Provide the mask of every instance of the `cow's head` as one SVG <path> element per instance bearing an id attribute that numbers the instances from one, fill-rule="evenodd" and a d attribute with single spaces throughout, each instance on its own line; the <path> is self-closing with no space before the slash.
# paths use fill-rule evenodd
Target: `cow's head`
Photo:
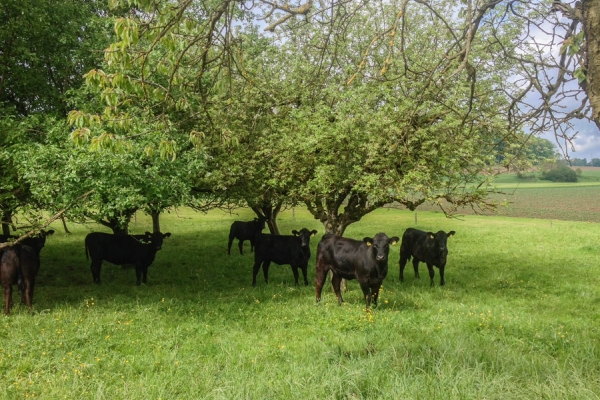
<path id="1" fill-rule="evenodd" d="M 390 238 L 384 233 L 379 233 L 373 238 L 365 237 L 363 240 L 367 245 L 371 247 L 372 251 L 372 255 L 376 262 L 387 262 L 389 251 L 390 245 L 395 245 L 399 241 L 399 237 L 394 236 Z"/>
<path id="2" fill-rule="evenodd" d="M 46 231 L 42 229 L 38 234 L 31 236 L 30 240 L 24 242 L 24 244 L 30 245 L 32 247 L 39 253 L 44 246 L 46 241 L 46 237 L 51 235 L 56 231 L 52 230 Z"/>
<path id="3" fill-rule="evenodd" d="M 162 249 L 163 240 L 171 235 L 172 234 L 168 232 L 164 234 L 160 232 L 155 232 L 151 233 L 147 231 L 145 233 L 146 236 L 146 240 L 150 243 L 158 250 Z"/>
<path id="4" fill-rule="evenodd" d="M 308 248 L 310 245 L 310 238 L 316 234 L 318 232 L 315 230 L 310 231 L 306 228 L 302 228 L 300 231 L 294 230 L 292 231 L 293 235 L 300 238 L 301 242 L 301 247 L 304 248 Z"/>
<path id="5" fill-rule="evenodd" d="M 267 220 L 268 219 L 263 216 L 259 216 L 258 218 L 254 218 L 254 223 L 255 221 L 256 225 L 259 230 L 263 230 L 265 227 L 265 223 Z"/>
<path id="6" fill-rule="evenodd" d="M 433 247 L 436 252 L 441 255 L 445 256 L 448 254 L 447 245 L 447 239 L 455 234 L 455 231 L 451 231 L 447 233 L 443 231 L 438 231 L 437 233 L 427 232 L 428 237 L 433 243 Z"/>

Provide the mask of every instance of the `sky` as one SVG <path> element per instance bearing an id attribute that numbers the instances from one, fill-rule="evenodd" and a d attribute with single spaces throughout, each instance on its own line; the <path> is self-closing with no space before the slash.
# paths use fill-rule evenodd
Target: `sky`
<path id="1" fill-rule="evenodd" d="M 594 123 L 582 120 L 573 122 L 575 128 L 578 132 L 576 137 L 573 141 L 575 152 L 570 147 L 566 149 L 571 159 L 577 158 L 581 159 L 585 158 L 589 161 L 593 158 L 600 158 L 600 132 Z M 560 148 L 558 146 L 553 132 L 549 132 L 540 136 L 554 143 L 558 152 L 560 152 Z"/>
<path id="2" fill-rule="evenodd" d="M 566 143 L 562 140 L 559 147 L 553 131 L 540 135 L 555 144 L 556 150 L 564 156 L 565 151 L 571 159 L 576 158 L 591 160 L 593 158 L 600 158 L 600 132 L 595 123 L 584 120 L 571 120 L 574 130 L 568 134 L 577 133 L 575 138 L 572 142 L 572 146 Z M 551 57 L 557 64 L 560 57 L 560 51 L 563 46 L 562 39 L 566 33 L 560 29 L 549 19 L 539 27 L 529 26 L 528 34 L 533 40 L 531 43 L 541 44 L 538 49 L 546 49 L 545 55 Z M 562 109 L 562 115 L 570 110 L 578 108 L 581 104 L 581 96 L 575 96 L 571 95 L 562 99 L 555 109 L 559 110 Z M 566 83 L 566 90 L 570 92 L 580 90 L 579 85 L 573 80 Z M 558 12 L 555 15 L 564 26 L 570 26 L 570 20 L 565 17 L 563 13 Z M 556 74 L 548 71 L 545 71 L 548 82 L 556 83 Z M 534 99 L 540 95 L 534 91 L 529 94 L 532 98 L 527 99 L 533 104 L 540 103 L 540 99 Z M 562 0 L 563 4 L 567 4 L 573 7 L 577 4 L 575 0 Z"/>

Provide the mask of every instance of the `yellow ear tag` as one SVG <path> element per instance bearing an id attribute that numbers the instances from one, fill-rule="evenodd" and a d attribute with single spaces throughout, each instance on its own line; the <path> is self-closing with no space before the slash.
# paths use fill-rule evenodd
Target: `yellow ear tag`
<path id="1" fill-rule="evenodd" d="M 433 239 L 436 237 L 432 235 L 431 236 L 430 234 L 430 238 Z"/>
<path id="2" fill-rule="evenodd" d="M 394 245 L 398 242 L 396 241 L 394 241 L 390 244 Z"/>
<path id="3" fill-rule="evenodd" d="M 371 246 L 371 243 L 370 242 L 366 242 L 367 246 Z"/>

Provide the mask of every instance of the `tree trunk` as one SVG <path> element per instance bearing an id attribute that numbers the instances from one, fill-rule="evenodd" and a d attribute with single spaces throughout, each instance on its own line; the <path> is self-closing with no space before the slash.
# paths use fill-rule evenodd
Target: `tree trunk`
<path id="1" fill-rule="evenodd" d="M 153 226 L 153 232 L 158 233 L 156 232 L 160 232 L 160 221 L 159 223 L 160 212 L 155 211 L 151 211 L 151 215 Z"/>
<path id="2" fill-rule="evenodd" d="M 12 223 L 12 211 L 10 210 L 3 210 L 2 215 L 2 234 L 6 236 L 10 235 L 10 226 Z"/>
<path id="3" fill-rule="evenodd" d="M 274 205 L 270 203 L 266 202 L 258 205 L 251 206 L 251 209 L 260 217 L 265 217 L 267 225 L 271 234 L 276 235 L 280 235 L 280 231 L 277 224 L 277 218 L 279 213 L 280 213 L 283 201 L 279 201 Z"/>
<path id="4" fill-rule="evenodd" d="M 107 224 L 103 224 L 113 230 L 113 234 L 118 235 L 128 235 L 128 224 L 123 227 L 118 222 L 113 219 L 114 220 L 110 220 Z"/>
<path id="5" fill-rule="evenodd" d="M 111 229 L 115 235 L 128 235 L 128 226 L 131 220 L 137 209 L 131 209 L 122 212 L 121 216 L 109 218 L 106 220 L 97 220 L 97 222 Z"/>
<path id="6" fill-rule="evenodd" d="M 350 224 L 350 222 L 341 220 L 337 215 L 330 215 L 329 218 L 324 221 L 323 222 L 325 233 L 330 234 L 334 234 L 338 236 L 343 236 L 345 230 Z"/>
<path id="7" fill-rule="evenodd" d="M 586 52 L 585 69 L 586 67 L 586 90 L 590 104 L 593 110 L 592 117 L 599 130 L 600 128 L 600 0 L 582 0 L 583 25 L 585 34 Z"/>
<path id="8" fill-rule="evenodd" d="M 61 219 L 65 233 L 69 234 L 71 233 L 68 229 L 64 215 L 61 215 L 60 219 Z"/>

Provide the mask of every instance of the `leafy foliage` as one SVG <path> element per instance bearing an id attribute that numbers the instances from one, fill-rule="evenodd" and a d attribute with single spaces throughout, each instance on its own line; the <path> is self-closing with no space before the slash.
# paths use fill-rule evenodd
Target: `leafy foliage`
<path id="1" fill-rule="evenodd" d="M 548 180 L 554 182 L 578 182 L 578 176 L 576 171 L 567 166 L 560 165 L 554 168 L 547 170 L 543 170 L 540 175 L 540 179 L 544 180 Z"/>
<path id="2" fill-rule="evenodd" d="M 313 215 L 324 223 L 327 231 L 342 233 L 348 225 L 379 206 L 394 201 L 414 205 L 443 198 L 454 205 L 477 204 L 485 207 L 485 196 L 490 190 L 488 178 L 479 173 L 493 164 L 499 138 L 514 147 L 520 147 L 519 126 L 506 125 L 506 115 L 510 109 L 510 99 L 505 94 L 512 67 L 493 58 L 494 49 L 515 50 L 510 41 L 518 30 L 518 20 L 511 29 L 499 29 L 501 21 L 492 18 L 480 27 L 477 36 L 468 38 L 472 55 L 456 50 L 457 37 L 472 27 L 474 15 L 463 8 L 462 17 L 450 23 L 442 18 L 440 12 L 461 9 L 462 5 L 445 2 L 430 6 L 397 1 L 383 5 L 352 3 L 332 14 L 315 12 L 310 23 L 295 19 L 272 40 L 244 21 L 248 14 L 226 2 L 183 2 L 175 6 L 158 3 L 136 3 L 142 12 L 116 22 L 115 29 L 118 39 L 106 52 L 107 70 L 94 70 L 86 75 L 88 85 L 99 90 L 105 106 L 101 113 L 72 112 L 70 120 L 75 126 L 74 141 L 98 147 L 135 146 L 141 135 L 151 143 L 146 152 L 158 150 L 163 157 L 173 158 L 186 147 L 180 140 L 185 137 L 208 159 L 207 174 L 197 177 L 198 192 L 211 192 L 236 202 L 245 201 L 252 206 L 306 203 Z"/>

